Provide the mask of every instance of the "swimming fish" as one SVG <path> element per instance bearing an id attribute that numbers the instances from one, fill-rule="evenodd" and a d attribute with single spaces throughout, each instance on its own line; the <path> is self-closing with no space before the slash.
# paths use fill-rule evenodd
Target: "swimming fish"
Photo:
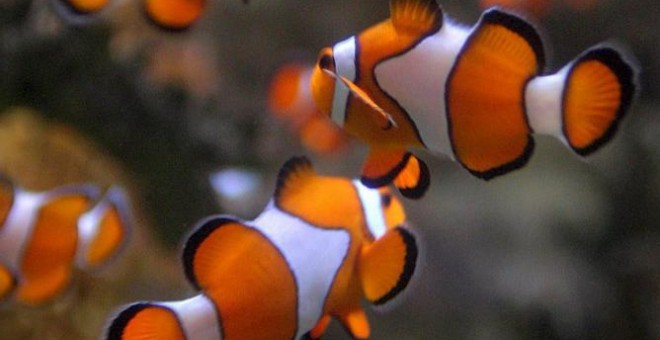
<path id="1" fill-rule="evenodd" d="M 0 292 L 6 297 L 13 297 L 20 302 L 33 305 L 45 302 L 53 298 L 65 289 L 70 281 L 74 262 L 81 268 L 97 268 L 118 252 L 126 240 L 128 217 L 126 210 L 123 191 L 118 188 L 111 188 L 102 199 L 98 200 L 99 192 L 98 187 L 91 185 L 70 185 L 43 192 L 32 192 L 24 190 L 7 181 L 3 181 L 0 202 L 0 224 Z"/>
<path id="2" fill-rule="evenodd" d="M 400 202 L 387 188 L 368 189 L 357 180 L 317 175 L 307 158 L 290 159 L 280 171 L 274 195 L 262 213 L 249 222 L 227 215 L 211 216 L 201 221 L 185 243 L 182 256 L 185 275 L 200 294 L 186 300 L 167 302 L 140 302 L 124 307 L 112 320 L 105 335 L 107 339 L 295 339 L 305 335 L 315 339 L 321 336 L 333 317 L 337 318 L 355 338 L 367 338 L 371 330 L 360 302 L 363 297 L 375 304 L 387 303 L 405 289 L 414 273 L 418 251 L 414 235 L 405 225 L 405 213 Z"/>
<path id="3" fill-rule="evenodd" d="M 166 30 L 175 31 L 179 31 L 187 29 L 199 19 L 205 10 L 207 0 L 144 0 L 144 13 L 149 20 L 158 27 Z"/>
<path id="4" fill-rule="evenodd" d="M 343 130 L 330 121 L 318 111 L 311 94 L 310 84 L 313 65 L 308 65 L 293 62 L 285 64 L 278 68 L 271 81 L 268 93 L 268 103 L 269 111 L 279 118 L 288 122 L 300 137 L 302 144 L 315 152 L 323 154 L 330 154 L 338 152 L 344 149 L 348 142 L 348 137 Z"/>
<path id="5" fill-rule="evenodd" d="M 486 10 L 475 26 L 470 28 L 459 25 L 447 18 L 434 0 L 390 0 L 390 18 L 321 51 L 312 78 L 312 93 L 320 110 L 371 147 L 362 170 L 362 182 L 369 187 L 378 187 L 393 182 L 403 195 L 412 198 L 421 197 L 429 184 L 429 173 L 424 163 L 408 151 L 411 146 L 449 155 L 475 176 L 487 180 L 522 167 L 529 159 L 534 149 L 533 133 L 553 135 L 563 141 L 578 155 L 585 156 L 597 150 L 613 136 L 621 120 L 628 110 L 636 92 L 637 70 L 620 49 L 605 44 L 592 47 L 555 73 L 543 74 L 545 59 L 542 40 L 534 27 L 522 18 L 497 8 Z"/>

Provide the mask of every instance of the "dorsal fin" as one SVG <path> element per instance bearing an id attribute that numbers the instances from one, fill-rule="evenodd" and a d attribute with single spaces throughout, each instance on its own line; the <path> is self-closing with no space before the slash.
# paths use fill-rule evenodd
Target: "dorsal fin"
<path id="1" fill-rule="evenodd" d="M 435 0 L 390 0 L 390 13 L 392 22 L 395 28 L 398 33 L 413 34 L 423 34 L 437 31 L 442 27 L 443 21 L 443 14 L 441 9 Z"/>
<path id="2" fill-rule="evenodd" d="M 303 156 L 293 157 L 286 162 L 279 171 L 274 197 L 276 201 L 292 189 L 296 188 L 297 185 L 312 178 L 316 174 L 309 159 Z"/>

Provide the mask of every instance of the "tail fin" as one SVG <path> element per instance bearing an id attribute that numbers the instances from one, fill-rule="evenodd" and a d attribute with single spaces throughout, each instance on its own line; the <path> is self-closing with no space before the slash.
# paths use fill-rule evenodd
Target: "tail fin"
<path id="1" fill-rule="evenodd" d="M 631 64 L 624 60 L 621 53 L 612 47 L 597 47 L 587 51 L 575 60 L 569 67 L 562 98 L 562 129 L 564 137 L 572 149 L 577 153 L 583 156 L 591 153 L 598 149 L 614 135 L 620 121 L 628 110 L 636 91 L 635 76 L 636 71 Z"/>
<path id="2" fill-rule="evenodd" d="M 159 339 L 173 339 L 181 340 L 186 339 L 183 331 L 180 326 L 177 318 L 175 312 L 165 307 L 152 303 L 136 303 L 123 310 L 113 319 L 107 332 L 106 339 L 111 340 L 150 339 L 154 340 Z"/>
<path id="3" fill-rule="evenodd" d="M 77 260 L 80 267 L 98 267 L 107 261 L 119 252 L 126 242 L 130 233 L 130 217 L 126 193 L 119 187 L 114 187 L 109 189 L 104 198 L 99 201 L 94 208 L 83 215 L 78 222 L 79 241 L 78 258 Z"/>
<path id="4" fill-rule="evenodd" d="M 125 340 L 138 339 L 142 340 L 157 339 L 214 339 L 218 340 L 222 339 L 220 326 L 215 306 L 205 295 L 201 294 L 185 300 L 170 302 L 142 302 L 129 305 L 117 314 L 111 322 L 106 335 L 107 340 Z"/>

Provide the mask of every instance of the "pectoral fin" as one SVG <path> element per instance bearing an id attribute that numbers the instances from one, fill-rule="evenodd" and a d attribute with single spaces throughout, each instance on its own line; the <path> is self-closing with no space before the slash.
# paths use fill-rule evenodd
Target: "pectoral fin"
<path id="1" fill-rule="evenodd" d="M 389 231 L 381 238 L 371 245 L 364 248 L 359 265 L 359 273 L 365 296 L 369 301 L 377 305 L 384 304 L 399 294 L 408 284 L 415 270 L 418 251 L 414 235 L 404 228 L 398 227 Z"/>
<path id="2" fill-rule="evenodd" d="M 429 186 L 430 182 L 430 176 L 428 168 L 425 163 L 409 152 L 402 149 L 372 149 L 367 158 L 363 167 L 361 180 L 364 185 L 371 188 L 377 188 L 392 183 L 396 186 L 405 197 L 415 199 L 420 198 L 425 193 Z"/>
<path id="3" fill-rule="evenodd" d="M 371 110 L 368 110 L 375 122 L 381 129 L 386 130 L 397 127 L 397 125 L 390 114 L 388 113 L 372 100 L 366 92 L 354 83 L 345 77 L 339 75 L 328 69 L 323 69 L 324 72 L 337 80 L 348 89 L 348 90 L 353 96 L 366 104 Z"/>

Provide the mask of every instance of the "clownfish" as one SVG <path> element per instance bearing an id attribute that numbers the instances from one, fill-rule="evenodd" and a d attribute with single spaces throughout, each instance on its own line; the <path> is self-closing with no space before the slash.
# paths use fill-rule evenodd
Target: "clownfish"
<path id="1" fill-rule="evenodd" d="M 286 120 L 299 135 L 302 143 L 307 147 L 317 153 L 330 154 L 342 150 L 347 144 L 348 138 L 344 131 L 333 123 L 327 120 L 317 109 L 311 94 L 310 84 L 313 67 L 299 63 L 290 63 L 282 66 L 277 70 L 271 81 L 268 93 L 268 103 L 269 111 L 282 120 Z"/>
<path id="2" fill-rule="evenodd" d="M 13 297 L 19 302 L 32 305 L 45 302 L 55 297 L 66 288 L 71 279 L 74 264 L 83 269 L 94 269 L 105 263 L 118 252 L 125 242 L 128 233 L 127 226 L 128 220 L 123 191 L 118 188 L 111 188 L 100 201 L 98 187 L 87 185 L 76 185 L 61 187 L 46 192 L 34 192 L 26 191 L 4 180 L 0 186 L 0 276 L 0 297 Z"/>
<path id="3" fill-rule="evenodd" d="M 186 277 L 200 293 L 189 299 L 170 302 L 138 302 L 123 308 L 111 321 L 106 334 L 106 339 L 214 339 L 297 339 L 303 336 L 319 339 L 333 317 L 337 318 L 355 338 L 367 338 L 371 330 L 360 302 L 363 297 L 375 304 L 384 304 L 403 291 L 413 276 L 418 252 L 415 237 L 405 226 L 405 213 L 400 202 L 387 188 L 369 189 L 356 180 L 317 175 L 307 158 L 293 158 L 284 165 L 279 174 L 275 193 L 265 209 L 254 220 L 246 221 L 230 216 L 212 216 L 201 221 L 185 243 L 182 256 Z"/>
<path id="4" fill-rule="evenodd" d="M 390 18 L 321 51 L 312 76 L 312 93 L 319 110 L 371 147 L 363 167 L 361 181 L 370 188 L 392 183 L 407 197 L 420 198 L 429 185 L 429 173 L 425 164 L 407 150 L 412 146 L 448 155 L 477 177 L 487 180 L 522 167 L 529 159 L 534 149 L 533 133 L 553 135 L 563 141 L 578 155 L 585 156 L 597 150 L 612 137 L 635 96 L 637 71 L 620 50 L 602 44 L 589 49 L 556 73 L 542 75 L 545 58 L 542 41 L 535 28 L 522 18 L 496 8 L 485 11 L 475 26 L 468 28 L 451 22 L 434 0 L 390 0 Z"/>
<path id="5" fill-rule="evenodd" d="M 175 31 L 185 30 L 198 21 L 205 9 L 207 0 L 144 0 L 144 6 L 143 8 L 145 16 L 154 24 L 158 27 L 166 30 Z"/>

